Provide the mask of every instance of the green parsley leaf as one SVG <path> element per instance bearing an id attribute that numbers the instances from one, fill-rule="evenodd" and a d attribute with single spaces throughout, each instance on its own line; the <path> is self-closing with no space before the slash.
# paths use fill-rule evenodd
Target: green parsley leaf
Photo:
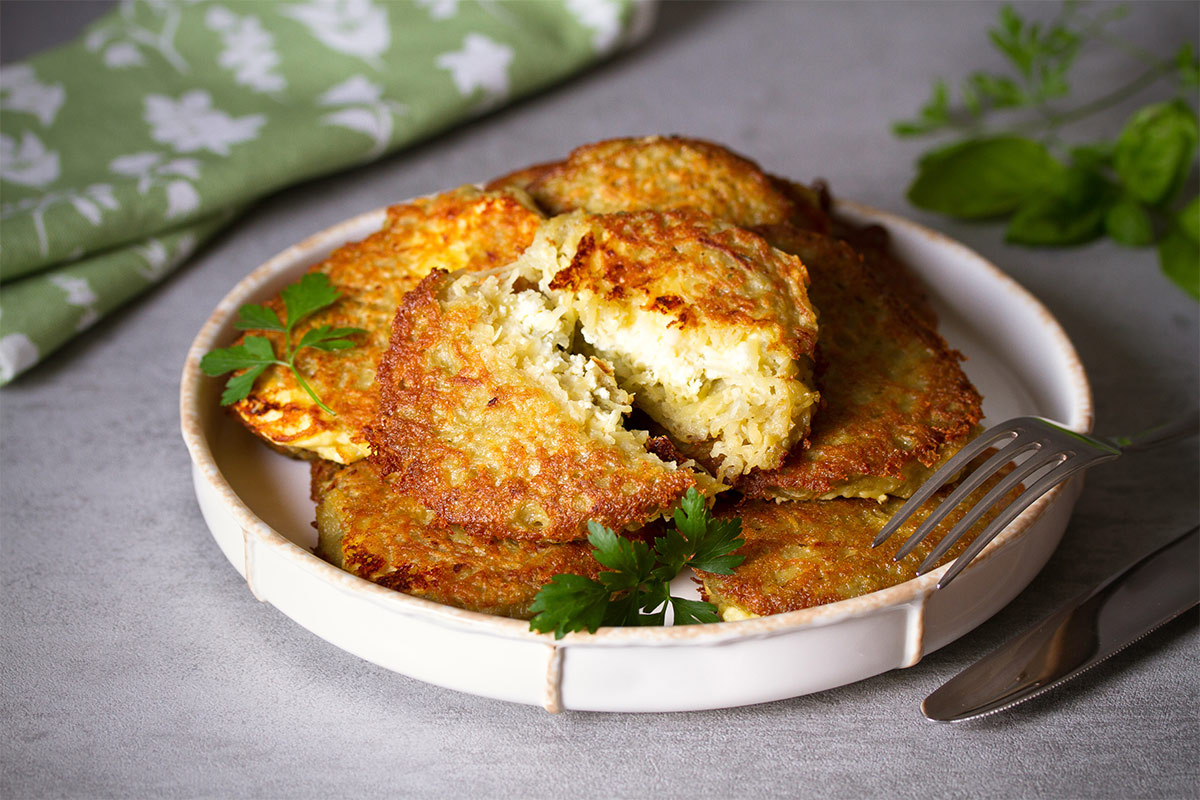
<path id="1" fill-rule="evenodd" d="M 918 174 L 908 191 L 908 200 L 918 207 L 960 218 L 971 219 L 994 217 L 1012 212 L 1028 199 L 1043 192 L 1062 178 L 1064 168 L 1040 143 L 1022 137 L 1006 136 L 965 141 L 929 153 L 920 160 Z"/>
<path id="2" fill-rule="evenodd" d="M 326 274 L 321 272 L 308 272 L 299 281 L 284 288 L 281 293 L 287 315 L 287 331 L 293 330 L 298 323 L 312 314 L 333 304 L 341 294 L 331 284 Z"/>
<path id="3" fill-rule="evenodd" d="M 247 336 L 241 345 L 211 351 L 201 359 L 200 368 L 207 375 L 215 377 L 233 371 L 244 370 L 228 380 L 220 401 L 223 406 L 240 401 L 249 395 L 255 382 L 268 366 L 277 365 L 289 368 L 300 386 L 322 410 L 334 416 L 335 412 L 324 404 L 295 366 L 296 353 L 305 348 L 327 351 L 345 350 L 356 345 L 348 337 L 367 332 L 361 328 L 321 326 L 306 331 L 298 343 L 293 343 L 291 333 L 299 322 L 334 303 L 340 295 L 323 272 L 308 272 L 297 282 L 284 288 L 281 293 L 286 311 L 286 320 L 281 320 L 276 312 L 267 306 L 250 304 L 242 306 L 233 327 L 242 330 L 264 330 L 283 334 L 284 354 L 277 355 L 269 339 L 259 336 Z"/>
<path id="4" fill-rule="evenodd" d="M 554 632 L 556 640 L 562 638 L 566 633 L 585 629 L 593 633 L 604 623 L 611 593 L 604 585 L 587 577 L 570 574 L 560 574 L 553 577 L 550 582 L 539 591 L 530 608 L 536 614 L 530 622 L 531 630 L 547 633 Z"/>
<path id="5" fill-rule="evenodd" d="M 235 328 L 242 330 L 253 329 L 283 332 L 287 329 L 275 311 L 265 306 L 257 305 L 243 305 L 239 311 L 239 318 L 235 323 Z"/>
<path id="6" fill-rule="evenodd" d="M 740 520 L 713 520 L 702 495 L 690 488 L 673 514 L 675 526 L 656 539 L 652 548 L 641 541 L 632 541 L 595 522 L 590 522 L 588 540 L 594 548 L 593 557 L 605 568 L 596 579 L 567 574 L 557 575 L 539 591 L 531 607 L 530 629 L 561 637 L 570 632 L 585 630 L 594 633 L 601 625 L 620 626 L 665 625 L 667 607 L 671 607 L 675 624 L 690 624 L 719 621 L 716 608 L 707 602 L 671 596 L 670 583 L 684 566 L 728 575 L 745 557 L 731 554 L 745 542 L 740 537 Z"/>

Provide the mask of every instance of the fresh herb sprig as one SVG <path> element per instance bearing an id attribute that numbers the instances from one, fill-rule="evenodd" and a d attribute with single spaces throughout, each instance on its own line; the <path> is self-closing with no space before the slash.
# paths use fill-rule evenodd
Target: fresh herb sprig
<path id="1" fill-rule="evenodd" d="M 1126 247 L 1156 245 L 1162 271 L 1181 288 L 1200 300 L 1200 197 L 1181 203 L 1179 193 L 1195 166 L 1200 130 L 1192 103 L 1200 83 L 1200 62 L 1187 42 L 1168 58 L 1125 43 L 1109 31 L 1110 24 L 1127 14 L 1123 5 L 1089 16 L 1078 3 L 1066 2 L 1056 18 L 1045 24 L 1025 18 L 1006 5 L 988 36 L 1009 64 L 1009 73 L 975 71 L 959 83 L 956 102 L 949 82 L 936 79 L 931 97 L 915 118 L 893 124 L 896 136 L 951 135 L 950 143 L 925 153 L 918 162 L 918 174 L 908 190 L 908 198 L 917 207 L 964 219 L 1009 217 L 1006 240 L 1027 246 L 1070 246 L 1107 236 Z M 1071 96 L 1070 71 L 1083 47 L 1099 42 L 1121 49 L 1144 65 L 1144 72 L 1104 96 L 1068 109 L 1054 104 Z M 1060 137 L 1062 127 L 1120 104 L 1162 80 L 1171 80 L 1175 97 L 1146 105 L 1134 112 L 1115 139 L 1069 144 Z"/>
<path id="2" fill-rule="evenodd" d="M 674 625 L 715 622 L 719 619 L 716 607 L 707 602 L 671 596 L 670 583 L 685 566 L 718 574 L 730 574 L 745 558 L 731 553 L 743 544 L 740 519 L 713 519 L 703 497 L 694 489 L 689 489 L 672 516 L 674 524 L 649 547 L 645 542 L 626 539 L 598 523 L 590 522 L 588 540 L 595 549 L 592 556 L 605 568 L 595 579 L 573 574 L 557 574 L 536 596 L 530 610 L 536 612 L 530 623 L 530 630 L 554 633 L 556 640 L 573 631 L 595 632 L 600 626 L 663 626 L 668 606 L 673 610 Z"/>
<path id="3" fill-rule="evenodd" d="M 283 333 L 284 351 L 278 358 L 270 340 L 262 336 L 247 336 L 240 345 L 211 351 L 201 359 L 200 368 L 205 374 L 213 377 L 239 370 L 245 370 L 228 379 L 220 401 L 222 405 L 229 405 L 247 397 L 257 379 L 269 366 L 278 365 L 290 369 L 299 385 L 320 408 L 331 415 L 337 416 L 316 394 L 295 365 L 296 356 L 304 347 L 324 351 L 344 350 L 356 346 L 348 337 L 367 332 L 360 328 L 323 325 L 307 330 L 298 341 L 293 341 L 293 331 L 299 323 L 333 304 L 340 296 L 323 272 L 308 272 L 297 282 L 284 288 L 281 293 L 285 311 L 285 319 L 281 320 L 275 310 L 263 305 L 244 305 L 234 326 L 240 330 L 259 330 Z"/>

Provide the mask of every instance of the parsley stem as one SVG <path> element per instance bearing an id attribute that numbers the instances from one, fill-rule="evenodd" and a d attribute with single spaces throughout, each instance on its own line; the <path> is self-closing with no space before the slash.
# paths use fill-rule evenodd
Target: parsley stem
<path id="1" fill-rule="evenodd" d="M 296 367 L 294 363 L 295 353 L 291 353 L 286 364 L 291 370 L 296 380 L 301 387 L 320 408 L 332 416 L 338 416 L 335 412 L 325 404 L 322 401 L 315 392 L 304 379 L 300 371 Z"/>

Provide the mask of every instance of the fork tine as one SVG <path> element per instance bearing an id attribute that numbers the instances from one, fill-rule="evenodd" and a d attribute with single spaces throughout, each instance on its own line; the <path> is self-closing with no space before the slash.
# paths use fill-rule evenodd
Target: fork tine
<path id="1" fill-rule="evenodd" d="M 992 444 L 1006 437 L 1015 438 L 1017 432 L 1007 427 L 987 430 L 966 445 L 930 476 L 922 485 L 901 507 L 878 534 L 873 542 L 872 547 L 878 547 L 899 529 L 913 513 L 918 508 L 934 493 L 957 474 L 968 462 Z M 1011 420 L 1015 423 L 1021 420 Z"/>
<path id="2" fill-rule="evenodd" d="M 1013 503 L 998 514 L 955 560 L 949 570 L 939 581 L 937 588 L 943 588 L 955 577 L 1014 519 L 1030 505 L 1052 488 L 1092 465 L 1095 461 L 1080 459 L 1076 461 L 1067 461 L 1058 467 L 1053 468 L 1019 495 Z"/>
<path id="3" fill-rule="evenodd" d="M 917 572 L 921 574 L 931 568 L 953 547 L 955 543 L 977 523 L 984 515 L 1013 489 L 1031 475 L 1039 471 L 1056 460 L 1063 464 L 1069 457 L 1060 451 L 1048 451 L 1041 453 L 1036 453 L 1003 478 L 980 500 L 971 509 L 960 521 L 953 526 L 919 566 Z"/>
<path id="4" fill-rule="evenodd" d="M 1030 448 L 1043 446 L 1041 441 L 1027 442 L 1016 439 L 1001 449 L 968 475 L 964 477 L 960 483 L 929 515 L 914 531 L 894 555 L 892 561 L 897 561 L 907 555 L 939 525 L 945 517 L 971 493 L 996 472 L 1001 467 Z"/>

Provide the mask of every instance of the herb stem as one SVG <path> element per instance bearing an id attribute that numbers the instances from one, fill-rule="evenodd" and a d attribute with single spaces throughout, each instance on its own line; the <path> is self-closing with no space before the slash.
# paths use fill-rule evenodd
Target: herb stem
<path id="1" fill-rule="evenodd" d="M 1007 132 L 1024 133 L 1033 132 L 1045 127 L 1057 128 L 1107 109 L 1133 96 L 1153 83 L 1173 68 L 1171 62 L 1163 61 L 1130 82 L 1108 94 L 1076 108 L 1061 112 L 1056 112 L 1046 109 L 1043 113 L 1043 119 L 1012 126 Z"/>
<path id="2" fill-rule="evenodd" d="M 290 353 L 288 361 L 284 365 L 290 367 L 296 380 L 301 387 L 320 408 L 332 416 L 337 416 L 335 412 L 324 403 L 304 379 L 299 369 L 297 369 L 294 363 L 295 353 Z"/>

